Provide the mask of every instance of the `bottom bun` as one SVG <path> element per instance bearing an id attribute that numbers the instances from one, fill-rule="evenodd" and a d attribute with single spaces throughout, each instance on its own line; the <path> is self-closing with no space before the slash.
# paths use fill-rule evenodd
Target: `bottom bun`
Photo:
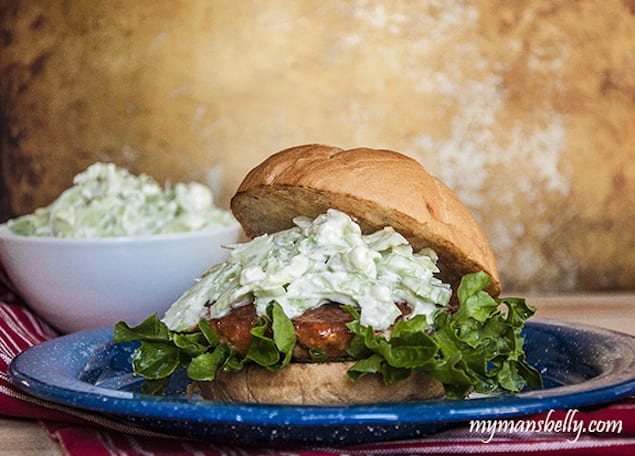
<path id="1" fill-rule="evenodd" d="M 355 363 L 351 362 L 330 362 L 326 363 L 292 363 L 278 371 L 272 372 L 257 365 L 250 364 L 238 372 L 226 373 L 221 371 L 213 382 L 201 381 L 193 382 L 188 388 L 188 394 L 193 395 L 199 394 L 202 398 L 215 401 L 306 405 L 326 405 L 359 404 L 427 400 L 444 397 L 444 389 L 442 384 L 421 372 L 414 370 L 407 379 L 390 385 L 384 384 L 383 379 L 377 374 L 366 375 L 354 382 L 348 377 L 347 370 Z"/>

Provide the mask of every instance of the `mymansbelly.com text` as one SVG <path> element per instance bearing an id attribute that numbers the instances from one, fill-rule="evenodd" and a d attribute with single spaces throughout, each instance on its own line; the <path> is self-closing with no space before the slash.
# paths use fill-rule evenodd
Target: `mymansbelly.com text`
<path id="1" fill-rule="evenodd" d="M 613 433 L 620 434 L 622 430 L 622 420 L 599 420 L 593 419 L 585 420 L 583 416 L 579 415 L 579 410 L 574 409 L 559 413 L 552 409 L 543 418 L 515 419 L 501 419 L 471 420 L 469 424 L 469 432 L 482 434 L 486 437 L 482 438 L 482 443 L 489 443 L 498 435 L 505 434 L 534 433 L 562 433 L 568 441 L 577 442 L 583 433 Z"/>

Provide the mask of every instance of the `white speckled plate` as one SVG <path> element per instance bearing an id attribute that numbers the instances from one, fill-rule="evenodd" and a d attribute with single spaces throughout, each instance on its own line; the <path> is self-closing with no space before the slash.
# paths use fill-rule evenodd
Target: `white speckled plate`
<path id="1" fill-rule="evenodd" d="M 487 419 L 519 416 L 557 409 L 571 409 L 608 402 L 635 393 L 635 337 L 605 330 L 534 319 L 525 326 L 527 359 L 542 373 L 546 388 L 512 395 L 455 400 L 332 407 L 223 403 L 188 398 L 184 393 L 188 380 L 183 375 L 175 378 L 167 395 L 158 397 L 139 393 L 140 380 L 131 374 L 130 356 L 136 345 L 132 343 L 116 344 L 112 343 L 112 327 L 72 334 L 35 346 L 16 357 L 10 367 L 9 374 L 13 384 L 32 395 L 72 407 L 102 413 L 122 422 L 142 428 L 183 437 L 221 442 L 238 441 L 255 444 L 280 445 L 302 444 L 321 445 L 349 444 L 416 437 L 436 432 L 472 419 Z"/>

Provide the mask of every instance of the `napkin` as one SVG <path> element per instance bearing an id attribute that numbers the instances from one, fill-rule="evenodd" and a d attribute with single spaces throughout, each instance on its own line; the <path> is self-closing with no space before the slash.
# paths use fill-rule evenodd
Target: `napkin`
<path id="1" fill-rule="evenodd" d="M 67 455 L 183 455 L 194 454 L 206 456 L 281 454 L 281 448 L 248 447 L 248 442 L 241 442 L 241 446 L 225 443 L 190 441 L 128 426 L 108 417 L 57 404 L 30 396 L 11 384 L 7 375 L 8 366 L 16 355 L 32 346 L 59 336 L 56 332 L 12 295 L 6 295 L 0 302 L 0 415 L 38 420 L 52 439 L 56 440 Z M 289 456 L 346 455 L 392 455 L 433 454 L 437 455 L 473 452 L 483 455 L 494 455 L 528 453 L 551 455 L 584 455 L 607 454 L 618 456 L 635 454 L 635 395 L 603 406 L 581 410 L 554 410 L 544 413 L 508 420 L 505 432 L 492 432 L 470 430 L 468 423 L 461 423 L 454 428 L 428 437 L 402 441 L 392 441 L 336 448 L 324 447 L 284 448 L 283 453 Z M 595 422 L 595 428 L 605 432 L 577 431 L 577 422 L 588 428 Z M 541 423 L 541 433 L 530 427 L 532 422 Z"/>

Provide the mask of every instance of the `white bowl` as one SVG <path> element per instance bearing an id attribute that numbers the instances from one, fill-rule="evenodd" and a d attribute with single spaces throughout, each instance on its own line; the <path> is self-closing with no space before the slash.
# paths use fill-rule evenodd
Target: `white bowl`
<path id="1" fill-rule="evenodd" d="M 222 246 L 240 241 L 243 232 L 237 225 L 194 232 L 135 237 L 84 239 L 29 237 L 14 234 L 4 225 L 0 226 L 0 260 L 16 288 L 32 310 L 62 332 L 70 332 L 112 325 L 118 321 L 137 322 L 156 312 L 161 317 L 170 304 L 192 285 L 197 278 L 210 267 L 226 258 L 229 251 Z"/>

